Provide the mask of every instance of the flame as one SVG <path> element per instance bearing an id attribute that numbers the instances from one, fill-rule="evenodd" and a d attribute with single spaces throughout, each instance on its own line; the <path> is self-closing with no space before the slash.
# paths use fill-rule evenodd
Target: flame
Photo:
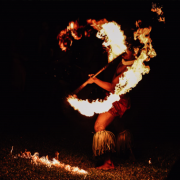
<path id="1" fill-rule="evenodd" d="M 67 99 L 67 100 L 75 110 L 77 110 L 82 114 L 89 117 L 94 115 L 94 113 L 100 114 L 100 113 L 108 111 L 112 106 L 112 103 L 121 99 L 120 98 L 118 95 L 110 93 L 110 94 L 111 95 L 107 96 L 107 100 L 100 100 L 98 99 L 91 102 L 90 104 L 88 100 L 82 100 L 77 98 L 73 96 L 69 96 Z"/>
<path id="2" fill-rule="evenodd" d="M 97 21 L 94 19 L 88 19 L 87 22 L 87 24 L 91 25 L 94 29 L 98 30 L 98 31 L 102 29 L 102 25 L 106 23 L 107 23 L 109 22 L 105 19 L 102 19 L 98 21 Z"/>
<path id="3" fill-rule="evenodd" d="M 119 78 L 119 82 L 120 83 L 116 84 L 114 94 L 110 92 L 110 96 L 107 97 L 107 100 L 96 100 L 91 103 L 86 100 L 82 100 L 77 98 L 73 96 L 68 96 L 67 100 L 75 110 L 77 110 L 82 114 L 88 116 L 93 116 L 95 112 L 96 113 L 101 113 L 106 112 L 112 107 L 112 103 L 116 101 L 120 100 L 119 94 L 120 95 L 124 94 L 128 92 L 132 89 L 132 88 L 136 86 L 141 79 L 142 81 L 142 75 L 147 74 L 148 74 L 150 70 L 150 66 L 145 66 L 144 61 L 149 61 L 151 57 L 152 58 L 156 56 L 156 53 L 151 44 L 152 41 L 150 37 L 150 33 L 152 28 L 151 26 L 147 28 L 140 28 L 139 22 L 141 24 L 141 20 L 137 21 L 136 22 L 136 26 L 138 29 L 134 33 L 134 40 L 140 39 L 139 40 L 140 42 L 144 44 L 144 46 L 141 51 L 139 56 L 136 60 L 131 67 L 128 67 L 128 71 L 124 72 L 123 77 Z M 133 50 L 137 52 L 141 50 L 137 48 Z M 111 33 L 115 33 L 112 30 Z"/>
<path id="4" fill-rule="evenodd" d="M 125 44 L 125 40 L 126 36 L 124 35 L 122 30 L 120 29 L 120 25 L 113 21 L 113 22 L 106 23 L 102 25 L 102 29 L 97 33 L 97 37 L 101 39 L 105 39 L 105 40 L 102 45 L 107 48 L 108 47 L 110 48 L 108 52 L 108 62 L 111 62 L 113 60 L 125 51 L 127 48 Z"/>
<path id="5" fill-rule="evenodd" d="M 63 168 L 68 171 L 72 173 L 73 174 L 82 174 L 87 175 L 88 173 L 88 172 L 84 170 L 77 167 L 73 167 L 60 162 L 60 161 L 54 158 L 53 159 L 52 161 L 48 159 L 48 154 L 46 157 L 44 156 L 40 158 L 39 157 L 39 153 L 37 152 L 33 153 L 35 154 L 33 155 L 32 156 L 30 151 L 25 151 L 25 152 L 20 155 L 21 154 L 19 154 L 13 157 L 16 159 L 19 157 L 22 158 L 31 159 L 31 163 L 33 163 L 37 165 L 44 165 L 48 167 L 54 166 L 56 167 Z"/>
<path id="6" fill-rule="evenodd" d="M 165 22 L 165 17 L 162 17 L 163 13 L 162 9 L 161 8 L 163 7 L 156 7 L 156 4 L 154 3 L 152 3 L 152 7 L 151 10 L 152 12 L 156 12 L 159 17 L 158 21 L 161 22 Z"/>
<path id="7" fill-rule="evenodd" d="M 67 30 L 71 31 L 71 35 L 75 38 L 74 39 L 78 40 L 81 39 L 82 35 L 81 34 L 79 38 L 77 32 L 77 31 L 79 28 L 78 22 L 77 21 L 75 22 L 71 21 L 73 22 L 70 22 L 68 28 L 67 26 Z"/>
<path id="8" fill-rule="evenodd" d="M 104 19 L 97 21 L 94 19 L 88 19 L 86 24 L 91 26 L 98 31 L 96 35 L 97 38 L 104 40 L 103 44 L 101 44 L 105 47 L 108 54 L 108 62 L 110 62 L 113 60 L 125 51 L 127 48 L 125 44 L 125 39 L 126 37 L 121 29 L 120 25 L 118 25 L 115 21 L 109 22 L 105 19 Z M 59 40 L 59 45 L 62 50 L 65 51 L 67 50 L 67 42 L 68 40 L 71 47 L 72 43 L 72 37 L 71 39 L 70 34 L 71 32 L 71 36 L 75 39 L 78 40 L 82 38 L 82 33 L 79 37 L 77 31 L 80 28 L 86 28 L 84 27 L 79 25 L 77 21 L 75 22 L 71 21 L 65 30 L 62 30 L 57 37 Z M 86 37 L 90 37 L 91 28 L 87 30 L 84 30 L 84 34 Z"/>
<path id="9" fill-rule="evenodd" d="M 165 17 L 159 17 L 158 21 L 159 19 L 159 22 L 165 22 Z"/>
<path id="10" fill-rule="evenodd" d="M 82 38 L 82 35 L 78 36 L 77 30 L 80 28 L 82 28 L 82 26 L 79 26 L 78 22 L 76 20 L 75 22 L 71 21 L 70 23 L 69 21 L 69 24 L 66 29 L 63 30 L 58 34 L 57 39 L 59 39 L 59 45 L 62 50 L 62 51 L 66 51 L 67 49 L 67 43 L 68 45 L 67 41 L 71 42 L 70 43 L 70 46 L 72 46 L 73 39 L 72 38 L 73 36 L 74 39 L 78 40 Z M 71 36 L 70 38 L 70 34 L 71 34 L 72 37 Z"/>
<path id="11" fill-rule="evenodd" d="M 118 25 L 115 21 L 109 22 L 105 19 L 104 19 L 97 21 L 94 19 L 88 19 L 87 22 L 89 24 L 95 29 L 99 31 L 97 32 L 96 37 L 103 40 L 105 41 L 101 44 L 106 48 L 106 50 L 108 53 L 108 62 L 110 62 L 113 60 L 125 51 L 127 48 L 125 44 L 125 41 L 126 37 L 121 29 L 120 25 Z"/>

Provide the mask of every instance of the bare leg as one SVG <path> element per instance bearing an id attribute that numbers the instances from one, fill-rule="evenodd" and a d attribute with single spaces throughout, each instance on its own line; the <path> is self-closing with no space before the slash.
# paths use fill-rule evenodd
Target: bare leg
<path id="1" fill-rule="evenodd" d="M 115 117 L 115 115 L 114 117 L 111 113 L 107 112 L 104 112 L 106 113 L 99 114 L 99 115 L 95 123 L 94 128 L 96 132 L 97 132 L 105 130 L 106 127 L 112 122 Z M 114 165 L 110 157 L 110 155 L 109 153 L 106 157 L 103 165 L 99 167 L 96 168 L 99 169 L 106 170 L 113 169 L 114 169 Z"/>
<path id="2" fill-rule="evenodd" d="M 105 130 L 106 127 L 112 122 L 115 117 L 116 116 L 114 116 L 110 113 L 108 112 L 103 113 L 99 114 L 94 126 L 95 133 L 96 132 L 97 132 Z"/>

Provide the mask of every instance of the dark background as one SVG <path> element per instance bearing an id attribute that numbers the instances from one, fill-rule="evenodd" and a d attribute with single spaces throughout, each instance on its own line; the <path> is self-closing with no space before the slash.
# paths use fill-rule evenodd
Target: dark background
<path id="1" fill-rule="evenodd" d="M 127 112 L 124 118 L 125 125 L 133 131 L 139 137 L 149 137 L 153 139 L 161 136 L 166 142 L 166 138 L 178 137 L 179 133 L 179 120 L 178 116 L 179 102 L 178 86 L 179 80 L 179 37 L 178 2 L 162 2 L 165 19 L 165 24 L 162 22 L 158 22 L 156 13 L 151 12 L 151 2 L 86 2 L 67 2 L 2 2 L 1 5 L 1 62 L 1 109 L 1 115 L 0 120 L 1 132 L 8 134 L 45 134 L 63 131 L 68 132 L 70 136 L 72 131 L 84 136 L 94 131 L 93 126 L 97 115 L 90 117 L 86 117 L 73 110 L 66 102 L 65 98 L 69 94 L 85 81 L 89 73 L 94 73 L 107 64 L 107 54 L 103 52 L 102 41 L 95 37 L 96 32 L 89 38 L 83 38 L 78 41 L 74 40 L 72 47 L 66 52 L 62 52 L 58 44 L 57 36 L 59 32 L 67 27 L 70 21 L 74 21 L 78 19 L 80 24 L 85 25 L 85 20 L 89 18 L 99 20 L 105 18 L 109 21 L 115 21 L 122 26 L 125 34 L 128 37 L 132 36 L 132 32 L 131 28 L 135 28 L 135 21 L 141 19 L 143 27 L 152 26 L 151 37 L 153 47 L 158 55 L 153 58 L 147 63 L 150 67 L 150 73 L 143 76 L 143 78 L 131 92 L 132 107 Z M 78 96 L 85 99 L 90 99 L 103 98 L 105 92 L 93 84 L 84 88 Z M 112 77 L 118 62 L 118 57 L 115 63 L 104 72 L 97 77 L 105 81 L 110 81 Z"/>

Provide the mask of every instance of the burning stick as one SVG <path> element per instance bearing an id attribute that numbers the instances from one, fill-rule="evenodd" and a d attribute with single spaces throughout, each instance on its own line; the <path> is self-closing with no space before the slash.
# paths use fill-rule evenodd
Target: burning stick
<path id="1" fill-rule="evenodd" d="M 85 82 L 72 93 L 76 94 L 85 87 L 88 83 L 87 84 L 88 81 L 88 80 Z M 93 78 L 100 74 L 100 73 L 106 69 L 109 65 L 109 63 L 105 66 L 94 75 L 92 76 Z"/>

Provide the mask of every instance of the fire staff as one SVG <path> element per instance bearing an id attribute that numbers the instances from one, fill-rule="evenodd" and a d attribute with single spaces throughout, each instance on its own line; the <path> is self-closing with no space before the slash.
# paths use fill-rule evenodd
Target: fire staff
<path id="1" fill-rule="evenodd" d="M 106 127 L 113 121 L 116 116 L 122 117 L 126 110 L 130 108 L 131 104 L 130 103 L 130 98 L 128 94 L 123 94 L 125 95 L 120 95 L 120 100 L 113 103 L 113 107 L 107 112 L 99 114 L 95 123 L 94 127 L 95 133 L 93 139 L 92 149 L 95 156 L 105 155 L 104 164 L 101 166 L 97 167 L 97 169 L 104 169 L 102 170 L 114 169 L 114 165 L 111 158 L 110 153 L 115 152 L 116 145 L 119 143 L 117 137 L 117 141 L 116 143 L 115 136 L 112 132 L 106 130 Z M 110 92 L 114 93 L 115 87 L 118 82 L 119 84 L 119 78 L 122 77 L 124 72 L 128 70 L 127 67 L 132 65 L 135 60 L 135 54 L 132 50 L 128 49 L 127 49 L 126 53 L 122 55 L 122 60 L 118 65 L 116 71 L 114 75 L 111 83 L 103 81 L 95 77 L 91 74 L 89 79 L 87 83 L 90 84 L 94 83 L 101 87 L 102 88 Z"/>

